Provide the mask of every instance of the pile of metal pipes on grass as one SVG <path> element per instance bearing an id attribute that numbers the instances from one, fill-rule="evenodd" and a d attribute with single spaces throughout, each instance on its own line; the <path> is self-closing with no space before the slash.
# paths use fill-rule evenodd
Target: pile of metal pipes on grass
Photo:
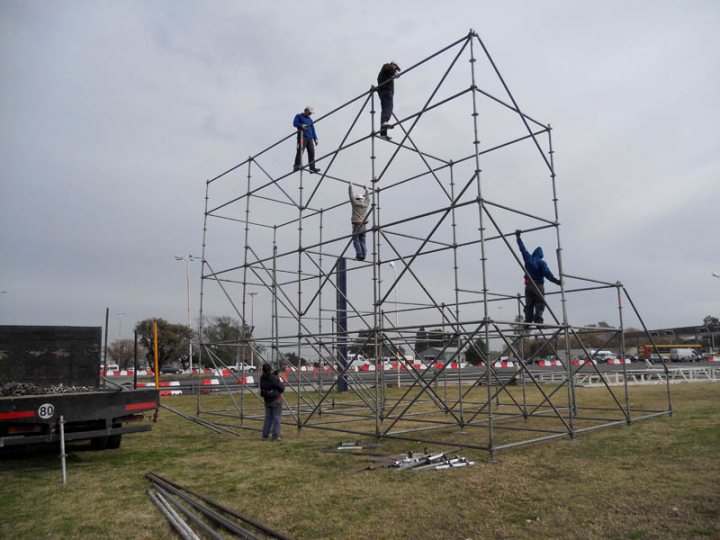
<path id="1" fill-rule="evenodd" d="M 408 455 L 401 459 L 396 460 L 388 467 L 403 470 L 411 470 L 415 471 L 424 470 L 443 470 L 470 466 L 475 464 L 474 460 L 470 462 L 467 458 L 457 455 L 453 457 L 448 456 L 448 452 L 442 452 L 435 454 L 427 454 L 415 455 L 408 451 Z"/>
<path id="2" fill-rule="evenodd" d="M 147 493 L 150 499 L 166 517 L 177 534 L 187 540 L 193 540 L 207 537 L 218 540 L 229 537 L 243 538 L 248 540 L 269 538 L 287 540 L 288 537 L 269 528 L 255 520 L 228 508 L 188 488 L 161 477 L 151 471 L 145 474 L 152 484 Z"/>

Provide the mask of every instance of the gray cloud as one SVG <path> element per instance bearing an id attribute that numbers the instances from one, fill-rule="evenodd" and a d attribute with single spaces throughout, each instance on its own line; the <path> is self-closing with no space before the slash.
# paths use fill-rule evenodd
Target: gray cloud
<path id="1" fill-rule="evenodd" d="M 720 75 L 714 70 L 720 9 L 713 1 L 682 5 L 672 2 L 520 2 L 509 7 L 475 2 L 365 2 L 244 3 L 230 2 L 5 2 L 0 5 L 0 66 L 5 84 L 0 99 L 0 190 L 0 289 L 10 291 L 0 298 L 0 324 L 100 324 L 105 307 L 126 313 L 123 327 L 151 315 L 179 322 L 186 320 L 185 269 L 172 256 L 201 252 L 205 181 L 291 132 L 291 117 L 309 102 L 322 114 L 370 88 L 381 63 L 394 58 L 405 67 L 464 35 L 471 26 L 480 33 L 518 102 L 529 114 L 553 125 L 566 272 L 626 283 L 651 326 L 698 323 L 708 313 L 718 314 L 720 282 L 709 275 L 720 268 L 716 247 L 720 161 L 716 131 Z M 486 172 L 492 191 L 506 203 L 518 202 L 548 177 L 535 166 L 509 164 Z M 420 81 L 438 80 L 441 71 L 398 80 L 396 111 L 407 115 L 428 96 Z M 443 152 L 456 145 L 454 119 L 436 114 L 437 131 L 427 131 L 426 143 Z M 318 125 L 322 149 L 329 149 L 344 127 L 329 120 Z M 283 145 L 266 165 L 280 171 L 290 168 L 293 150 L 291 143 Z M 570 316 L 579 322 L 592 322 L 593 308 L 580 302 Z M 347 168 L 367 175 L 367 158 L 348 159 Z M 192 303 L 197 311 L 199 265 L 195 262 Z M 513 270 L 502 286 L 519 289 L 520 276 Z M 535 239 L 552 249 L 552 235 Z"/>

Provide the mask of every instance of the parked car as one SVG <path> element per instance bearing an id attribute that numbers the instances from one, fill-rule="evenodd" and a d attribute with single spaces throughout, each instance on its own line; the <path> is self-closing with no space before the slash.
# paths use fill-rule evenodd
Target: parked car
<path id="1" fill-rule="evenodd" d="M 254 371 L 256 370 L 256 366 L 251 365 L 244 362 L 239 362 L 238 364 L 231 366 L 230 367 L 231 370 L 235 372 L 250 371 Z"/>
<path id="2" fill-rule="evenodd" d="M 591 350 L 591 357 L 595 360 L 600 363 L 604 363 L 608 361 L 608 360 L 612 358 L 616 358 L 617 355 L 611 351 L 603 350 Z"/>
<path id="3" fill-rule="evenodd" d="M 659 356 L 659 355 L 655 353 L 651 353 L 647 358 L 649 360 L 653 363 L 659 363 L 663 361 L 667 362 L 668 358 L 665 356 Z"/>
<path id="4" fill-rule="evenodd" d="M 182 370 L 180 367 L 172 365 L 165 365 L 160 368 L 160 373 L 163 374 L 178 374 L 182 372 Z"/>

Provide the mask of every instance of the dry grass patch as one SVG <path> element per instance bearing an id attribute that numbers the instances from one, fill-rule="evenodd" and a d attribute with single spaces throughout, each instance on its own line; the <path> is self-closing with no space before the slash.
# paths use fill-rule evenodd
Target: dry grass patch
<path id="1" fill-rule="evenodd" d="M 720 384 L 690 384 L 672 386 L 675 415 L 580 435 L 576 440 L 563 440 L 502 452 L 492 464 L 481 450 L 461 452 L 478 463 L 473 467 L 442 472 L 415 472 L 384 469 L 359 472 L 369 458 L 320 451 L 349 437 L 317 430 L 295 430 L 284 425 L 283 443 L 262 442 L 256 431 L 243 431 L 241 437 L 217 434 L 164 411 L 152 432 L 126 437 L 120 450 L 103 452 L 73 451 L 69 459 L 69 485 L 61 488 L 59 462 L 56 453 L 36 453 L 25 459 L 0 462 L 0 538 L 174 538 L 172 532 L 145 494 L 148 484 L 143 475 L 149 470 L 188 486 L 296 538 L 482 539 L 491 538 L 720 538 L 720 459 Z M 648 408 L 663 408 L 666 398 L 663 387 L 633 388 L 633 402 Z M 382 443 L 377 452 L 389 454 L 422 449 L 424 445 L 395 441 Z M 580 388 L 589 407 L 605 401 L 602 391 Z M 169 405 L 194 412 L 194 398 L 167 398 Z M 228 405 L 217 397 L 218 408 Z"/>

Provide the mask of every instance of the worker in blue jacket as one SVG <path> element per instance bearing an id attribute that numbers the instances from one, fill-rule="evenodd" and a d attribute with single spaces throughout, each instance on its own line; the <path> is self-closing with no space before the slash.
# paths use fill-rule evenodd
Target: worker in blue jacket
<path id="1" fill-rule="evenodd" d="M 314 147 L 318 144 L 318 140 L 311 116 L 313 112 L 313 108 L 307 105 L 303 112 L 297 114 L 294 118 L 293 125 L 297 130 L 297 148 L 294 166 L 294 171 L 298 171 L 302 167 L 301 160 L 301 156 L 304 149 L 307 147 L 309 171 L 312 173 L 317 173 L 321 170 L 315 166 L 315 156 Z"/>
<path id="2" fill-rule="evenodd" d="M 529 323 L 543 324 L 543 312 L 545 307 L 544 296 L 544 279 L 547 279 L 553 283 L 560 285 L 561 281 L 554 277 L 543 257 L 544 256 L 542 248 L 538 246 L 531 255 L 526 248 L 521 238 L 521 230 L 516 230 L 515 232 L 518 245 L 523 258 L 526 272 L 525 281 L 525 304 L 524 313 L 525 317 L 524 322 Z"/>

